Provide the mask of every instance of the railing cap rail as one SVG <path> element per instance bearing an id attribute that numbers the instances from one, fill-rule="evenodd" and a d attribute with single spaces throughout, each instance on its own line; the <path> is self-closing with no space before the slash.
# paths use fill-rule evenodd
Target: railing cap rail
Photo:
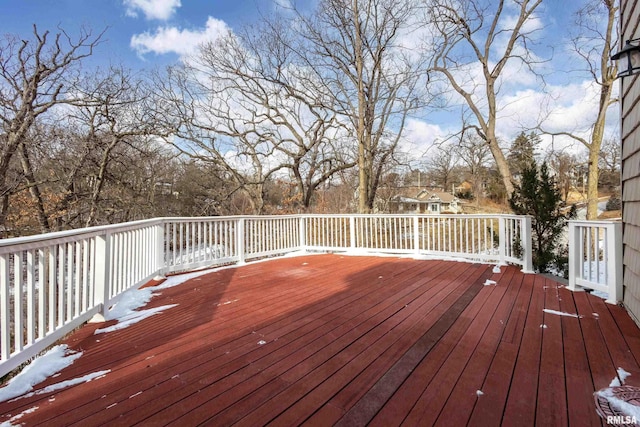
<path id="1" fill-rule="evenodd" d="M 154 218 L 123 223 L 89 227 L 77 229 L 53 232 L 14 238 L 0 239 L 0 253 L 3 253 L 1 248 L 11 247 L 13 252 L 16 246 L 29 245 L 29 244 L 38 243 L 38 246 L 42 246 L 43 241 L 49 244 L 56 244 L 74 238 L 81 237 L 88 238 L 114 231 L 126 231 L 130 229 L 135 229 L 141 226 L 150 226 L 159 224 L 163 222 L 164 218 Z"/>
<path id="2" fill-rule="evenodd" d="M 4 239 L 0 239 L 0 254 L 6 253 L 9 247 L 15 252 L 17 246 L 21 246 L 23 250 L 60 243 L 77 239 L 78 237 L 89 238 L 112 232 L 120 232 L 144 226 L 149 226 L 161 224 L 168 222 L 196 222 L 212 220 L 220 220 L 218 221 L 245 219 L 262 219 L 267 220 L 277 218 L 347 218 L 351 217 L 360 218 L 411 218 L 415 217 L 426 218 L 456 219 L 469 218 L 487 218 L 496 219 L 500 218 L 515 219 L 524 217 L 511 214 L 437 214 L 439 215 L 410 213 L 404 214 L 362 214 L 351 213 L 347 214 L 298 214 L 276 215 L 253 215 L 231 216 L 189 217 L 161 217 L 116 224 L 89 227 L 78 229 L 61 231 L 28 236 Z"/>
<path id="3" fill-rule="evenodd" d="M 609 226 L 613 224 L 617 224 L 622 222 L 618 219 L 615 220 L 570 220 L 567 222 L 571 225 L 578 226 Z"/>

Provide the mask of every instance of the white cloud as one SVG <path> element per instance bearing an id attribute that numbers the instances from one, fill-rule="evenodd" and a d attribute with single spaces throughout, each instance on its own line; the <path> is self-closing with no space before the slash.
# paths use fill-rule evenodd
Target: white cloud
<path id="1" fill-rule="evenodd" d="M 190 29 L 181 29 L 174 27 L 159 27 L 153 34 L 146 32 L 132 36 L 130 44 L 131 48 L 141 55 L 152 52 L 158 54 L 175 53 L 182 56 L 187 55 L 194 52 L 200 44 L 208 41 L 212 41 L 222 36 L 228 32 L 229 28 L 225 22 L 209 16 L 204 29 L 188 30 Z"/>
<path id="2" fill-rule="evenodd" d="M 426 122 L 426 121 L 412 118 L 408 118 L 403 133 L 403 138 L 399 144 L 398 151 L 407 155 L 409 161 L 420 161 L 427 157 L 430 149 L 436 144 L 446 139 L 451 132 L 439 125 Z"/>
<path id="3" fill-rule="evenodd" d="M 274 2 L 275 6 L 287 9 L 293 9 L 293 4 L 292 0 L 274 0 Z"/>
<path id="4" fill-rule="evenodd" d="M 126 15 L 132 17 L 137 17 L 139 11 L 141 11 L 148 20 L 154 19 L 161 20 L 167 20 L 174 14 L 177 8 L 181 7 L 181 0 L 124 0 L 123 2 L 126 9 Z"/>
<path id="5" fill-rule="evenodd" d="M 543 29 L 545 25 L 541 17 L 538 14 L 534 13 L 522 24 L 521 31 L 524 34 L 530 34 Z M 502 31 L 507 31 L 509 35 L 516 26 L 519 19 L 519 14 L 520 10 L 514 10 L 515 14 L 508 15 L 504 15 L 505 17 L 500 24 Z"/>

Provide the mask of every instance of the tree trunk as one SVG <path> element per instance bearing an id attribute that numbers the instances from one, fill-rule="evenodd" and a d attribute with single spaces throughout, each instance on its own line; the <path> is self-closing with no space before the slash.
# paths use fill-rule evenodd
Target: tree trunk
<path id="1" fill-rule="evenodd" d="M 368 213 L 370 210 L 368 206 L 369 194 L 369 171 L 368 167 L 367 156 L 369 149 L 366 139 L 365 123 L 366 101 L 364 87 L 362 44 L 359 16 L 358 0 L 353 0 L 353 15 L 355 32 L 354 36 L 355 52 L 354 51 L 358 88 L 358 106 L 357 129 L 358 151 L 359 182 L 358 189 L 358 213 Z"/>
<path id="2" fill-rule="evenodd" d="M 47 233 L 51 231 L 48 219 L 46 214 L 42 197 L 34 175 L 32 166 L 24 143 L 20 143 L 20 160 L 24 175 L 28 185 L 31 196 L 36 205 L 36 212 L 40 229 L 42 233 Z"/>
<path id="3" fill-rule="evenodd" d="M 589 154 L 587 189 L 587 207 L 586 220 L 596 220 L 598 215 L 598 197 L 599 165 L 598 165 L 600 146 L 596 139 L 596 131 L 594 131 L 594 137 L 591 144 Z"/>
<path id="4" fill-rule="evenodd" d="M 496 140 L 489 144 L 495 160 L 497 168 L 500 173 L 505 187 L 506 193 L 507 199 L 513 194 L 514 190 L 513 181 L 510 169 L 507 161 L 501 149 L 496 145 L 498 145 Z"/>

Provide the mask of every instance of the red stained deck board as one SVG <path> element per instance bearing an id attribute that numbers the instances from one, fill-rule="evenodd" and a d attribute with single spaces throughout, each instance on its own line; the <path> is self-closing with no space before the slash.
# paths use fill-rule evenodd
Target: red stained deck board
<path id="1" fill-rule="evenodd" d="M 540 360 L 540 369 L 538 382 L 536 422 L 539 426 L 568 425 L 566 401 L 567 400 L 564 370 L 564 354 L 562 334 L 563 319 L 566 323 L 572 322 L 578 323 L 578 319 L 545 312 L 543 318 L 543 323 L 546 327 L 542 327 L 542 344 Z M 561 297 L 558 283 L 548 280 L 544 280 L 545 300 L 544 308 L 560 312 L 560 303 Z"/>
<path id="2" fill-rule="evenodd" d="M 640 331 L 637 326 L 624 308 L 608 304 L 605 306 L 608 310 L 609 314 L 615 322 L 627 345 L 630 353 L 633 355 L 638 364 L 640 364 Z M 640 384 L 634 384 L 639 386 Z"/>
<path id="3" fill-rule="evenodd" d="M 335 374 L 364 351 L 376 351 L 375 343 L 397 324 L 393 317 L 403 317 L 410 311 L 403 307 L 408 301 L 402 301 L 396 306 L 397 313 L 388 313 L 392 316 L 387 319 L 380 319 L 381 323 L 376 329 L 362 331 L 362 335 L 354 340 L 350 338 L 336 348 L 337 341 L 282 375 L 282 379 L 291 383 L 291 386 L 278 395 L 249 413 L 246 417 L 241 420 L 240 425 L 250 425 L 256 422 L 265 422 L 275 417 L 285 408 L 295 404 L 300 397 L 305 395 L 324 381 L 337 381 L 340 376 Z M 424 297 L 428 298 L 437 291 L 436 297 L 441 294 L 446 293 L 447 288 L 445 284 L 441 284 L 442 289 L 438 286 L 432 288 L 434 292 L 426 292 Z M 436 301 L 444 301 L 442 294 Z M 346 343 L 347 347 L 341 347 Z M 447 271 L 442 271 L 443 275 Z"/>
<path id="4" fill-rule="evenodd" d="M 583 292 L 578 292 L 573 294 L 578 314 L 582 315 L 580 322 L 586 348 L 589 365 L 589 369 L 591 373 L 595 390 L 607 387 L 616 375 L 616 367 L 607 348 L 603 345 L 604 339 L 600 325 L 600 320 L 595 318 L 592 314 L 593 310 L 589 301 L 590 295 Z"/>
<path id="5" fill-rule="evenodd" d="M 184 350 L 179 354 L 171 360 L 174 361 L 179 361 L 181 356 L 184 359 L 184 355 L 188 354 L 188 350 Z M 126 390 L 125 393 L 125 398 L 132 394 L 133 394 L 141 390 L 138 388 L 138 390 L 132 389 L 134 390 Z M 145 375 L 144 369 L 138 369 L 137 371 L 138 375 Z M 252 337 L 251 340 L 254 344 L 258 340 L 254 337 Z M 170 346 L 174 346 L 176 345 L 169 341 L 166 345 Z M 134 387 L 137 387 L 136 381 L 132 381 L 135 383 Z M 115 402 L 110 402 L 106 404 L 109 405 Z M 136 371 L 134 368 L 133 372 L 135 375 Z M 128 374 L 130 372 L 122 372 Z M 150 334 L 154 331 L 149 331 Z M 126 393 L 131 393 L 127 395 Z"/>
<path id="6" fill-rule="evenodd" d="M 434 316 L 441 317 L 445 310 L 443 306 L 431 307 L 426 306 L 422 311 L 428 310 L 428 313 L 414 323 L 406 325 L 406 332 L 398 341 L 402 346 L 394 345 L 389 348 L 343 389 L 331 399 L 331 402 L 343 409 L 349 409 L 398 361 L 411 347 L 421 339 L 425 332 L 434 325 Z M 458 276 L 457 280 L 462 279 L 462 284 L 466 281 L 473 282 L 475 276 L 467 275 L 461 269 L 462 277 Z M 424 348 L 435 345 L 437 334 L 432 335 L 433 341 L 426 342 Z M 481 277 L 487 274 L 480 271 Z M 454 297 L 460 294 L 454 293 Z"/>
<path id="7" fill-rule="evenodd" d="M 518 293 L 522 284 L 523 277 L 519 274 L 514 277 L 515 269 L 511 267 L 506 274 L 496 279 L 496 290 L 504 292 L 495 312 L 491 319 L 470 359 L 464 369 L 460 378 L 455 385 L 449 398 L 439 416 L 437 420 L 444 424 L 448 423 L 454 425 L 467 425 L 477 400 L 472 397 L 482 400 L 483 396 L 478 396 L 478 390 L 482 391 L 482 387 L 503 334 L 509 322 L 511 313 Z"/>
<path id="8" fill-rule="evenodd" d="M 451 352 L 459 341 L 484 305 L 487 299 L 492 293 L 492 288 L 485 288 L 474 299 L 448 330 L 439 331 L 442 336 L 435 342 L 431 343 L 433 347 L 427 356 L 428 361 L 424 360 L 416 367 L 412 374 L 401 385 L 371 421 L 370 426 L 382 426 L 399 425 L 413 406 L 429 383 L 447 359 Z"/>
<path id="9" fill-rule="evenodd" d="M 614 319 L 609 315 L 600 316 L 599 313 L 607 313 L 609 304 L 605 303 L 600 297 L 589 296 L 589 301 L 593 311 L 593 316 L 597 319 L 607 348 L 616 367 L 620 367 L 631 374 L 628 381 L 640 381 L 640 367 L 637 360 L 629 349 L 624 337 L 618 328 Z M 620 309 L 615 306 L 611 308 Z"/>
<path id="10" fill-rule="evenodd" d="M 539 276 L 535 276 L 531 300 L 529 306 L 522 339 L 518 352 L 516 363 L 510 385 L 509 392 L 503 414 L 503 424 L 508 425 L 518 426 L 529 425 L 534 425 L 535 419 L 538 383 L 538 377 L 540 366 L 540 357 L 542 338 L 543 313 L 545 294 L 544 289 L 545 279 Z"/>
<path id="11" fill-rule="evenodd" d="M 562 317 L 562 326 L 564 350 L 564 358 L 567 400 L 567 405 L 569 412 L 569 425 L 578 427 L 585 426 L 602 426 L 602 420 L 596 415 L 593 397 L 594 386 L 589 367 L 585 344 L 579 320 L 574 318 Z M 570 313 L 577 313 L 577 309 L 571 292 L 566 289 L 561 289 L 560 311 Z"/>
<path id="12" fill-rule="evenodd" d="M 171 359 L 171 363 L 176 361 L 180 362 L 180 357 L 175 357 L 177 358 Z M 190 353 L 186 350 L 177 356 L 182 356 Z M 251 337 L 251 341 L 255 344 L 257 340 L 255 337 Z M 135 393 L 141 389 L 135 390 L 136 389 L 127 391 L 132 393 L 131 394 Z M 171 346 L 175 346 L 175 344 L 171 342 L 169 342 L 165 345 Z M 144 376 L 145 374 L 144 370 L 140 370 L 139 373 L 140 374 Z M 115 337 L 118 334 L 114 334 Z M 150 333 L 153 331 L 149 331 Z M 133 382 L 135 383 L 135 379 Z M 134 383 L 134 387 L 136 386 Z M 108 404 L 112 404 L 111 402 Z M 184 357 L 181 358 L 184 359 Z M 129 383 L 128 381 L 127 384 Z"/>
<path id="13" fill-rule="evenodd" d="M 484 305 L 438 372 L 405 418 L 403 425 L 417 425 L 421 423 L 425 425 L 434 425 L 456 384 L 461 378 L 465 367 L 469 361 L 505 293 L 507 287 L 495 286 L 488 286 L 483 290 L 491 290 L 491 294 Z M 474 399 L 478 397 L 474 393 L 469 397 Z M 429 363 L 428 357 L 423 363 Z"/>
<path id="14" fill-rule="evenodd" d="M 481 388 L 484 394 L 477 399 L 469 421 L 469 425 L 498 425 L 501 421 L 509 390 L 511 379 L 513 375 L 519 348 L 524 331 L 526 316 L 531 299 L 535 275 L 523 275 L 515 274 L 514 280 L 520 280 L 521 284 L 519 288 L 518 294 L 515 298 L 514 306 L 507 322 L 495 355 Z"/>
<path id="15" fill-rule="evenodd" d="M 162 398 L 166 407 L 170 408 L 170 403 L 178 399 L 193 395 L 193 398 L 177 403 L 182 411 L 191 410 L 199 405 L 213 394 L 214 397 L 228 389 L 233 390 L 231 395 L 224 396 L 229 404 L 243 396 L 237 392 L 238 387 L 243 387 L 247 393 L 260 385 L 254 382 L 267 376 L 254 377 L 257 372 L 262 372 L 266 369 L 287 371 L 303 353 L 296 351 L 301 348 L 305 351 L 313 351 L 314 345 L 322 347 L 324 341 L 329 342 L 340 334 L 330 327 L 319 327 L 315 329 L 315 334 L 305 334 L 302 338 L 291 341 L 288 351 L 284 353 L 271 353 L 261 359 L 251 359 L 250 363 L 246 363 L 234 367 L 233 375 L 222 376 L 220 370 L 210 370 L 211 374 L 203 377 L 199 371 L 195 373 L 201 377 L 189 378 L 184 378 L 191 384 L 187 387 L 181 387 L 178 393 L 171 393 Z M 153 413 L 136 409 L 131 416 L 135 419 L 142 419 L 146 416 L 163 417 L 170 409 Z M 369 295 L 359 300 L 374 302 L 386 292 L 390 295 L 398 295 L 398 290 L 390 286 L 376 297 Z M 344 329 L 345 320 L 350 312 L 342 311 L 339 316 L 331 315 L 331 321 Z M 353 308 L 349 310 L 361 320 L 367 320 L 367 313 Z M 278 347 L 288 343 L 286 337 L 270 343 L 267 346 Z M 259 349 L 266 351 L 275 351 L 265 347 Z M 220 409 L 225 408 L 224 404 Z M 311 340 L 312 345 L 308 345 Z M 233 393 L 238 393 L 234 397 Z"/>
<path id="16" fill-rule="evenodd" d="M 610 383 L 618 366 L 632 373 L 626 383 L 640 386 L 640 331 L 624 310 L 585 293 L 573 293 L 538 275 L 523 275 L 517 267 L 505 267 L 501 274 L 491 275 L 491 267 L 464 263 L 387 258 L 321 255 L 248 264 L 238 268 L 217 271 L 162 291 L 146 308 L 178 303 L 175 307 L 121 331 L 93 336 L 93 330 L 106 325 L 87 325 L 64 340 L 74 349 L 85 352 L 74 364 L 36 388 L 110 368 L 106 377 L 58 391 L 0 404 L 0 423 L 34 406 L 39 409 L 20 418 L 21 425 L 152 425 L 205 423 L 211 425 L 291 424 L 328 425 L 350 420 L 360 426 L 375 415 L 370 425 L 390 425 L 420 423 L 488 425 L 539 425 L 555 421 L 571 425 L 599 425 L 593 406 L 592 392 Z M 471 298 L 468 291 L 487 272 L 499 287 L 483 287 Z M 544 307 L 583 314 L 581 320 L 541 313 Z M 469 298 L 461 311 L 451 310 L 465 294 Z M 486 394 L 477 397 L 474 389 L 480 389 Z M 542 322 L 552 326 L 541 332 Z"/>
<path id="17" fill-rule="evenodd" d="M 490 268 L 486 268 L 480 277 L 476 279 L 466 292 L 457 299 L 450 309 L 443 313 L 433 327 L 429 329 L 403 357 L 384 374 L 381 378 L 345 415 L 337 425 L 360 425 L 369 422 L 383 407 L 406 380 L 416 371 L 418 366 L 423 363 L 426 357 L 469 305 L 482 290 L 482 284 L 490 274 Z"/>
<path id="18" fill-rule="evenodd" d="M 451 307 L 464 292 L 453 292 L 441 303 L 435 304 L 433 299 L 427 300 L 413 311 L 403 322 L 392 329 L 373 345 L 367 348 L 303 398 L 298 401 L 278 417 L 273 420 L 274 425 L 297 424 L 305 420 L 313 413 L 315 408 L 325 403 L 344 387 L 351 390 L 344 395 L 343 399 L 336 399 L 330 400 L 335 404 L 347 408 L 357 402 L 371 405 L 376 403 L 367 400 L 367 396 L 362 396 L 359 391 L 375 388 L 375 380 L 386 374 L 393 372 L 394 362 L 411 353 L 413 345 L 419 342 L 425 330 L 429 330 L 444 315 L 444 307 Z M 455 290 L 469 289 L 468 283 L 473 283 L 475 275 L 460 277 L 449 286 L 459 281 L 463 283 Z M 413 307 L 409 306 L 400 312 L 405 312 Z M 480 279 L 484 275 L 479 268 Z"/>
<path id="19" fill-rule="evenodd" d="M 303 347 L 312 339 L 318 339 L 327 337 L 330 341 L 332 328 L 325 328 L 320 322 L 313 325 L 315 334 L 308 334 L 307 328 L 301 331 L 304 341 L 297 337 L 299 331 L 294 330 L 291 337 L 286 337 L 269 343 L 270 348 L 255 345 L 261 337 L 253 336 L 250 346 L 254 349 L 248 357 L 237 358 L 225 364 L 203 363 L 205 372 L 198 366 L 180 374 L 180 380 L 189 383 L 186 387 L 174 381 L 168 390 L 154 390 L 153 396 L 160 394 L 160 405 L 145 407 L 141 410 L 132 401 L 127 409 L 133 413 L 129 414 L 133 420 L 143 419 L 156 413 L 165 406 L 169 409 L 174 402 L 183 410 L 187 410 L 197 405 L 202 389 L 216 383 L 215 391 L 220 392 L 250 378 L 266 366 L 280 360 L 289 353 L 295 354 L 295 350 L 299 347 Z M 277 350 L 290 342 L 293 343 L 287 354 L 274 352 L 274 346 Z M 339 322 L 349 313 L 341 312 L 339 316 L 329 313 L 333 322 Z M 388 288 L 378 295 L 397 295 L 398 290 L 393 287 Z M 360 299 L 360 301 L 376 301 L 378 297 L 367 296 Z M 197 396 L 197 399 L 181 401 L 181 399 L 191 395 Z M 356 312 L 362 317 L 367 317 L 363 313 Z M 256 363 L 259 359 L 263 364 Z M 306 351 L 312 347 L 306 346 Z M 155 399 L 153 403 L 159 403 Z M 122 398 L 126 398 L 126 393 Z"/>

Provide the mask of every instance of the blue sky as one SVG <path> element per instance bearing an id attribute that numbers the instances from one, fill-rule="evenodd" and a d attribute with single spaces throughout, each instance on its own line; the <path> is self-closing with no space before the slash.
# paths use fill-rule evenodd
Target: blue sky
<path id="1" fill-rule="evenodd" d="M 55 33 L 58 25 L 73 35 L 78 33 L 80 26 L 85 25 L 97 33 L 108 27 L 104 41 L 89 61 L 99 65 L 120 64 L 133 69 L 161 67 L 180 60 L 180 55 L 192 51 L 200 41 L 214 38 L 228 29 L 232 30 L 256 21 L 261 13 L 269 14 L 294 0 L 0 0 L 0 36 L 11 33 L 25 38 L 30 37 L 33 23 L 37 24 L 40 31 L 48 29 Z M 506 72 L 505 85 L 499 101 L 504 105 L 503 118 L 499 123 L 498 134 L 506 141 L 512 140 L 522 129 L 523 124 L 529 124 L 541 114 L 541 106 L 552 100 L 552 109 L 557 112 L 548 122 L 547 128 L 554 131 L 565 130 L 588 129 L 589 120 L 594 114 L 594 99 L 598 97 L 596 89 L 588 77 L 566 72 L 576 57 L 571 55 L 567 48 L 573 21 L 572 15 L 585 0 L 547 0 L 538 11 L 531 24 L 540 28 L 538 48 L 543 57 L 552 45 L 554 49 L 554 60 L 544 65 L 550 97 L 542 92 L 534 77 L 522 67 L 514 67 Z M 404 151 L 426 153 L 434 142 L 444 139 L 450 133 L 459 130 L 459 114 L 448 112 L 414 117 L 408 123 Z M 610 135 L 616 135 L 618 109 L 614 107 L 609 110 Z M 317 0 L 296 0 L 296 4 L 312 4 Z"/>
<path id="2" fill-rule="evenodd" d="M 132 68 L 149 68 L 155 65 L 163 65 L 177 60 L 179 55 L 173 52 L 163 53 L 148 52 L 140 54 L 143 49 L 138 45 L 137 51 L 132 45 L 132 41 L 145 35 L 158 37 L 162 29 L 174 29 L 176 34 L 185 37 L 191 34 L 192 39 L 206 31 L 209 18 L 214 18 L 219 26 L 223 22 L 232 28 L 254 21 L 260 12 L 268 12 L 277 6 L 277 3 L 267 0 L 53 0 L 0 0 L 0 30 L 3 35 L 10 33 L 26 37 L 31 33 L 33 24 L 37 24 L 39 31 L 50 30 L 53 34 L 59 26 L 71 34 L 77 34 L 82 25 L 92 29 L 95 34 L 107 28 L 105 40 L 91 60 L 101 63 L 121 63 Z M 178 46 L 169 46 L 169 39 L 164 42 L 166 49 L 170 50 Z M 162 40 L 156 40 L 155 48 L 162 46 Z M 177 42 L 184 48 L 184 43 Z"/>

